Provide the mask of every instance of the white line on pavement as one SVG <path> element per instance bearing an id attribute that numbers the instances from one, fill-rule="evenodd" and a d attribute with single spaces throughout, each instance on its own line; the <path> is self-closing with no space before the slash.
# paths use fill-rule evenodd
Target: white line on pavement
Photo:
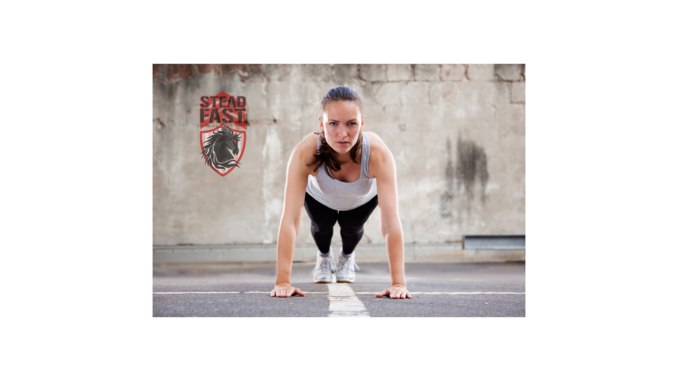
<path id="1" fill-rule="evenodd" d="M 329 317 L 370 317 L 365 307 L 347 283 L 333 283 L 328 285 L 329 295 Z"/>
<path id="2" fill-rule="evenodd" d="M 155 294 L 222 294 L 237 293 L 241 293 L 239 292 L 152 292 Z"/>
<path id="3" fill-rule="evenodd" d="M 272 292 L 270 291 L 247 291 L 246 294 L 249 293 L 258 293 L 269 294 Z M 304 294 L 327 294 L 327 292 L 312 292 L 304 291 Z"/>
<path id="4" fill-rule="evenodd" d="M 489 294 L 503 294 L 524 295 L 526 292 L 410 292 L 410 294 L 435 295 L 443 295 L 441 294 L 450 295 L 468 295 Z M 377 292 L 358 292 L 355 294 L 377 294 Z"/>
<path id="5" fill-rule="evenodd" d="M 231 293 L 238 294 L 241 292 L 232 291 L 234 292 L 215 292 L 209 291 L 211 292 L 152 292 L 155 294 L 229 294 Z M 247 291 L 246 294 L 258 293 L 265 294 L 270 294 L 270 291 Z M 327 294 L 327 292 L 303 292 L 306 294 Z"/>

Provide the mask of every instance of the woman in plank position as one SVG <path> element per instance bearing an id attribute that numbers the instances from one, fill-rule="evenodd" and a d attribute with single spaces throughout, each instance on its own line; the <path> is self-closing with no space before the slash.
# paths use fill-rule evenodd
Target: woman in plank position
<path id="1" fill-rule="evenodd" d="M 294 148 L 288 163 L 283 213 L 279 229 L 277 249 L 277 276 L 275 286 L 270 295 L 274 297 L 304 296 L 304 292 L 290 284 L 291 270 L 296 238 L 301 227 L 302 207 L 306 209 L 311 221 L 311 232 L 318 248 L 317 261 L 313 273 L 315 283 L 331 283 L 334 272 L 338 282 L 353 282 L 355 278 L 355 249 L 363 234 L 363 226 L 379 202 L 381 214 L 381 231 L 385 240 L 392 281 L 392 285 L 375 296 L 380 297 L 388 295 L 392 298 L 412 298 L 406 287 L 404 271 L 404 241 L 397 205 L 396 167 L 393 155 L 378 135 L 372 132 L 363 132 L 364 118 L 361 98 L 354 90 L 345 86 L 338 86 L 328 91 L 321 101 L 322 114 L 319 118 L 320 130 L 309 134 Z M 342 250 L 336 267 L 330 245 L 335 222 L 341 226 Z"/>

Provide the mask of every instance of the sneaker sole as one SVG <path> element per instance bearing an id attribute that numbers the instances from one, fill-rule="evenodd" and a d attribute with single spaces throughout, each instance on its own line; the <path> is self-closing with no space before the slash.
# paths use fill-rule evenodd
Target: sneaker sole
<path id="1" fill-rule="evenodd" d="M 352 283 L 354 282 L 356 278 L 354 277 L 355 278 L 348 280 L 350 279 L 337 279 L 337 283 Z"/>
<path id="2" fill-rule="evenodd" d="M 317 283 L 332 283 L 332 279 L 330 278 L 329 280 L 325 279 L 321 279 L 319 280 L 314 277 L 313 278 L 314 282 Z"/>

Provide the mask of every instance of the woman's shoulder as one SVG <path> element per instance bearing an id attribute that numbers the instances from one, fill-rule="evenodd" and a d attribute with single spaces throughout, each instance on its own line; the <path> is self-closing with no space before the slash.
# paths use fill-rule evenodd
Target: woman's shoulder
<path id="1" fill-rule="evenodd" d="M 384 153 L 388 152 L 388 148 L 382 139 L 375 133 L 366 131 L 362 133 L 364 133 L 368 139 L 370 148 L 370 160 L 374 159 L 377 160 L 382 157 L 383 157 Z"/>
<path id="2" fill-rule="evenodd" d="M 309 173 L 313 173 L 314 166 L 307 167 L 306 164 L 311 163 L 315 160 L 315 155 L 317 152 L 317 142 L 319 137 L 315 132 L 311 132 L 302 139 L 293 150 L 292 155 L 293 159 L 295 159 L 306 168 L 308 168 Z"/>
<path id="3" fill-rule="evenodd" d="M 370 148 L 369 167 L 369 172 L 371 177 L 376 177 L 375 174 L 378 173 L 384 163 L 390 152 L 388 148 L 384 142 L 377 134 L 373 132 L 369 132 L 365 131 L 364 133 L 368 139 Z"/>
<path id="4" fill-rule="evenodd" d="M 298 143 L 297 147 L 305 152 L 311 151 L 313 154 L 317 149 L 317 144 L 319 136 L 315 131 L 308 134 Z"/>

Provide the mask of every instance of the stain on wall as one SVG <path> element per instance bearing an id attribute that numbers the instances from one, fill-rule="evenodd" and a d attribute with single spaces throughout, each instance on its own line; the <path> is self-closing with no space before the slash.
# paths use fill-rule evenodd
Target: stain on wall
<path id="1" fill-rule="evenodd" d="M 473 140 L 464 140 L 459 135 L 456 146 L 456 156 L 452 152 L 452 145 L 449 136 L 446 142 L 446 163 L 444 175 L 446 187 L 440 197 L 440 216 L 448 220 L 454 217 L 454 209 L 464 205 L 468 211 L 471 207 L 477 191 L 481 194 L 479 200 L 484 204 L 486 200 L 486 191 L 489 178 L 487 153 L 483 147 Z M 455 194 L 459 199 L 454 203 Z"/>
<path id="2" fill-rule="evenodd" d="M 489 177 L 487 161 L 487 155 L 484 149 L 475 142 L 470 140 L 464 140 L 458 136 L 457 145 L 457 162 L 456 173 L 458 177 L 463 185 L 463 192 L 468 196 L 469 200 L 473 200 L 475 189 L 474 188 L 476 181 L 480 181 L 482 200 L 485 201 L 485 191 Z"/>

